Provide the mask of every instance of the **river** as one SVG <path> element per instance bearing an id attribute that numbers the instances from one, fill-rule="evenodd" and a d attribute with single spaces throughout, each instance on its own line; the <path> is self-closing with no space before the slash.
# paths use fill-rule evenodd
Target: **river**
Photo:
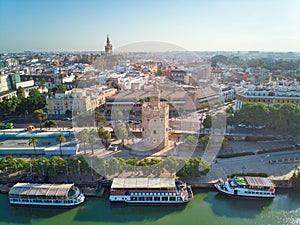
<path id="1" fill-rule="evenodd" d="M 195 194 L 195 198 L 188 204 L 179 206 L 141 206 L 111 205 L 108 201 L 107 195 L 102 198 L 90 198 L 82 205 L 75 208 L 69 209 L 37 208 L 21 207 L 11 206 L 8 202 L 8 196 L 4 194 L 0 194 L 0 225 L 12 224 L 55 225 L 117 225 L 124 224 L 132 225 L 136 224 L 147 225 L 227 225 L 255 225 L 253 224 L 262 225 L 281 225 L 285 224 L 292 225 L 300 225 L 300 193 L 292 190 L 277 192 L 276 198 L 272 200 L 244 200 L 231 198 L 210 190 L 199 190 L 194 190 Z"/>

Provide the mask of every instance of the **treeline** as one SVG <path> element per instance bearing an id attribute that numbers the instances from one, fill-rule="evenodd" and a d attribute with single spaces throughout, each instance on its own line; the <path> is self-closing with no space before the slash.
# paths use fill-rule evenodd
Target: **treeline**
<path id="1" fill-rule="evenodd" d="M 278 130 L 285 132 L 289 131 L 300 132 L 300 107 L 290 103 L 279 104 L 272 106 L 268 106 L 262 103 L 244 103 L 241 109 L 237 110 L 234 115 L 234 121 L 238 123 L 251 124 L 253 127 L 258 126 L 264 126 L 267 128 Z"/>
<path id="2" fill-rule="evenodd" d="M 217 55 L 211 58 L 211 65 L 216 68 L 217 63 L 221 63 L 227 65 L 236 65 L 241 67 L 245 69 L 245 68 L 252 67 L 258 67 L 270 70 L 270 71 L 281 70 L 296 70 L 300 68 L 300 60 L 281 60 L 283 59 L 276 60 L 267 58 L 253 59 L 241 59 L 240 57 L 236 56 L 231 56 L 227 57 L 223 55 Z"/>
<path id="3" fill-rule="evenodd" d="M 1 102 L 0 103 L 0 111 L 2 115 L 19 115 L 28 113 L 29 114 L 33 113 L 36 110 L 45 108 L 46 104 L 46 98 L 47 94 L 45 93 L 39 93 L 39 91 L 35 89 L 31 89 L 33 90 L 30 90 L 29 96 L 26 98 L 21 95 L 17 96 L 19 97 L 6 98 Z"/>
<path id="4" fill-rule="evenodd" d="M 202 158 L 198 159 L 194 158 L 187 159 L 183 158 L 179 158 L 172 156 L 168 157 L 164 160 L 154 158 L 150 159 L 146 158 L 141 160 L 134 158 L 130 159 L 116 158 L 109 159 L 107 160 L 96 157 L 85 157 L 81 156 L 77 158 L 69 158 L 65 159 L 59 156 L 54 156 L 49 159 L 44 157 L 42 158 L 33 158 L 29 160 L 26 160 L 18 158 L 13 158 L 11 155 L 0 159 L 0 169 L 2 173 L 8 174 L 20 171 L 27 173 L 48 175 L 51 176 L 55 176 L 59 174 L 71 175 L 78 174 L 82 175 L 91 173 L 103 176 L 116 176 L 125 173 L 141 176 L 147 176 L 151 175 L 158 176 L 163 173 L 175 174 L 183 178 L 189 178 L 207 174 L 210 170 L 209 164 Z"/>
<path id="5" fill-rule="evenodd" d="M 97 157 L 85 157 L 81 156 L 77 158 L 67 158 L 65 159 L 59 156 L 54 156 L 49 159 L 44 157 L 42 158 L 33 158 L 29 160 L 26 160 L 18 158 L 14 158 L 11 156 L 0 158 L 0 169 L 2 173 L 8 174 L 20 171 L 27 173 L 48 175 L 53 177 L 59 174 L 72 175 L 77 174 L 81 175 L 93 173 L 104 176 L 116 176 L 124 173 L 128 173 L 140 176 L 147 176 L 151 175 L 158 176 L 165 173 L 175 174 L 183 178 L 189 178 L 207 174 L 210 170 L 209 164 L 202 158 L 198 159 L 194 158 L 187 159 L 183 158 L 179 158 L 172 156 L 168 157 L 164 160 L 154 158 L 150 159 L 146 158 L 141 160 L 134 158 L 131 159 L 115 158 L 105 160 Z"/>
<path id="6" fill-rule="evenodd" d="M 230 109 L 225 111 L 227 113 L 218 113 L 215 115 L 207 115 L 202 125 L 206 128 L 213 128 L 223 129 L 228 125 L 232 125 L 241 123 L 247 125 L 249 129 L 251 126 L 254 130 L 256 127 L 272 129 L 285 132 L 300 132 L 300 107 L 294 104 L 288 103 L 280 104 L 276 104 L 272 106 L 268 106 L 263 103 L 244 103 L 241 108 L 234 112 Z"/>

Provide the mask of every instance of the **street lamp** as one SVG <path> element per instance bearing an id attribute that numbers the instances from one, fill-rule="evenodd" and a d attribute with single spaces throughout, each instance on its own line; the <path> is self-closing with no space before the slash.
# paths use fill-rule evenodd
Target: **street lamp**
<path id="1" fill-rule="evenodd" d="M 18 174 L 18 166 L 17 162 L 15 162 L 16 167 L 16 171 Z"/>
<path id="2" fill-rule="evenodd" d="M 104 175 L 106 178 L 106 166 L 104 162 Z"/>
<path id="3" fill-rule="evenodd" d="M 93 182 L 93 168 L 92 159 L 90 162 L 91 172 L 92 180 Z"/>
<path id="4" fill-rule="evenodd" d="M 67 178 L 67 182 L 69 182 L 69 178 L 68 165 L 68 161 L 66 159 L 65 163 L 66 161 L 66 170 Z"/>
<path id="5" fill-rule="evenodd" d="M 79 159 L 78 162 L 78 172 L 80 180 L 81 180 L 80 166 L 81 161 Z"/>
<path id="6" fill-rule="evenodd" d="M 42 172 L 43 178 L 45 174 L 44 173 L 44 166 L 45 160 L 42 160 Z"/>
<path id="7" fill-rule="evenodd" d="M 32 173 L 32 164 L 30 160 L 30 176 Z"/>
<path id="8" fill-rule="evenodd" d="M 54 178 L 56 181 L 56 161 L 54 159 L 53 163 L 54 169 Z"/>

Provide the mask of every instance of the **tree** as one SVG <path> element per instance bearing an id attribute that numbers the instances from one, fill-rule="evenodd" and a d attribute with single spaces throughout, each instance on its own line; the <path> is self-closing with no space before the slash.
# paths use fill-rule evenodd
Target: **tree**
<path id="1" fill-rule="evenodd" d="M 60 143 L 60 154 L 62 157 L 62 145 L 61 147 L 62 142 L 66 142 L 66 138 L 64 137 L 63 133 L 62 133 L 58 134 L 58 135 L 56 139 L 56 141 Z"/>
<path id="2" fill-rule="evenodd" d="M 209 137 L 204 136 L 200 138 L 200 143 L 202 146 L 202 148 L 204 151 L 209 141 Z"/>
<path id="3" fill-rule="evenodd" d="M 111 135 L 110 131 L 106 130 L 102 125 L 98 130 L 98 135 L 100 139 L 104 141 L 105 148 L 109 147 L 108 146 L 108 140 L 111 139 Z"/>
<path id="4" fill-rule="evenodd" d="M 42 128 L 42 124 L 41 126 L 42 120 L 43 122 L 46 118 L 47 120 L 47 114 L 44 113 L 42 109 L 37 109 L 39 110 L 35 110 L 33 114 L 33 117 L 39 121 L 40 127 L 40 131 Z"/>
<path id="5" fill-rule="evenodd" d="M 84 130 L 79 131 L 77 135 L 77 137 L 79 140 L 79 141 L 84 143 L 84 154 L 86 154 L 86 152 L 85 143 L 89 141 L 88 140 L 89 133 L 87 129 L 82 129 Z"/>
<path id="6" fill-rule="evenodd" d="M 231 107 L 226 108 L 226 113 L 231 114 L 235 113 L 234 112 L 234 110 L 233 106 L 229 106 Z"/>
<path id="7" fill-rule="evenodd" d="M 57 125 L 56 121 L 52 120 L 46 120 L 44 126 L 45 128 L 56 127 L 57 127 Z"/>
<path id="8" fill-rule="evenodd" d="M 114 131 L 116 135 L 120 140 L 121 138 L 122 144 L 122 145 L 126 144 L 124 142 L 125 139 L 128 139 L 128 133 L 125 123 L 117 123 L 117 124 Z"/>
<path id="9" fill-rule="evenodd" d="M 180 165 L 180 160 L 178 160 L 178 158 L 174 156 L 169 156 L 162 162 L 163 164 L 163 168 L 168 172 L 171 174 L 175 174 L 178 170 L 179 168 L 183 166 L 183 165 L 184 164 Z"/>
<path id="10" fill-rule="evenodd" d="M 25 97 L 25 92 L 24 88 L 20 86 L 17 90 L 17 96 L 19 97 L 23 96 L 21 97 Z"/>
<path id="11" fill-rule="evenodd" d="M 158 69 L 155 75 L 158 76 L 162 76 L 163 74 L 161 70 L 162 69 Z"/>
<path id="12" fill-rule="evenodd" d="M 220 113 L 220 112 L 216 114 L 217 115 L 212 116 L 212 120 L 211 121 L 213 130 L 215 128 L 220 129 L 224 129 L 226 126 L 226 114 L 224 113 Z"/>
<path id="13" fill-rule="evenodd" d="M 33 137 L 32 136 L 29 140 L 28 144 L 29 146 L 33 146 L 34 152 L 35 156 L 36 154 L 36 147 L 39 142 L 37 138 Z"/>
<path id="14" fill-rule="evenodd" d="M 62 84 L 58 84 L 60 85 L 56 85 L 56 86 L 52 88 L 52 91 L 54 94 L 58 91 L 63 91 L 67 90 L 66 86 Z"/>
<path id="15" fill-rule="evenodd" d="M 100 124 L 105 125 L 106 120 L 104 116 L 105 115 L 100 114 L 99 112 L 95 112 L 95 117 L 96 127 L 100 126 L 98 125 Z"/>
<path id="16" fill-rule="evenodd" d="M 228 139 L 224 137 L 222 140 L 222 143 L 221 148 L 224 149 L 225 149 L 229 146 Z"/>
<path id="17" fill-rule="evenodd" d="M 265 104 L 261 103 L 246 103 L 236 112 L 235 116 L 238 117 L 238 121 L 244 123 L 248 124 L 252 124 L 253 126 L 258 125 L 266 125 L 267 119 L 268 121 L 269 110 L 267 106 Z"/>
<path id="18" fill-rule="evenodd" d="M 69 109 L 67 109 L 65 113 L 68 117 L 71 117 L 72 115 L 72 111 Z"/>
<path id="19" fill-rule="evenodd" d="M 204 128 L 211 128 L 212 124 L 212 116 L 210 115 L 206 115 L 205 120 L 204 118 L 203 124 Z"/>
<path id="20" fill-rule="evenodd" d="M 123 118 L 123 116 L 124 116 L 122 111 L 118 108 L 117 108 L 113 110 L 112 113 L 112 118 L 114 119 L 118 119 L 118 120 Z"/>
<path id="21" fill-rule="evenodd" d="M 176 175 L 181 177 L 188 178 L 195 177 L 201 175 L 205 175 L 210 171 L 210 167 L 208 163 L 202 158 L 199 159 L 195 158 L 191 158 L 189 159 L 185 159 L 185 164 L 176 174 Z"/>
<path id="22" fill-rule="evenodd" d="M 64 173 L 65 169 L 65 161 L 62 157 L 58 156 L 52 156 L 50 160 L 50 166 L 49 170 L 50 174 L 56 176 L 57 173 Z"/>
<path id="23" fill-rule="evenodd" d="M 88 138 L 88 141 L 91 145 L 92 154 L 94 154 L 94 145 L 96 142 L 97 131 L 95 129 L 91 129 L 93 130 L 90 130 Z"/>
<path id="24" fill-rule="evenodd" d="M 197 144 L 197 140 L 195 136 L 191 135 L 190 135 L 186 138 L 185 143 L 189 146 L 190 150 L 194 150 L 195 149 Z"/>

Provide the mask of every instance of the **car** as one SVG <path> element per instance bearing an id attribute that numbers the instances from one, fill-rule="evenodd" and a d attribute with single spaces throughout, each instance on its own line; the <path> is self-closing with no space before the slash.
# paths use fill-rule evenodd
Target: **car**
<path id="1" fill-rule="evenodd" d="M 238 124 L 238 127 L 245 127 L 246 125 L 242 123 Z"/>
<path id="2" fill-rule="evenodd" d="M 62 119 L 64 120 L 62 121 L 71 121 L 72 119 L 68 117 L 66 117 Z"/>
<path id="3" fill-rule="evenodd" d="M 117 151 L 118 149 L 118 144 L 110 144 L 110 145 L 107 150 L 110 151 Z"/>
<path id="4" fill-rule="evenodd" d="M 265 127 L 263 126 L 255 126 L 256 129 L 263 129 Z"/>

